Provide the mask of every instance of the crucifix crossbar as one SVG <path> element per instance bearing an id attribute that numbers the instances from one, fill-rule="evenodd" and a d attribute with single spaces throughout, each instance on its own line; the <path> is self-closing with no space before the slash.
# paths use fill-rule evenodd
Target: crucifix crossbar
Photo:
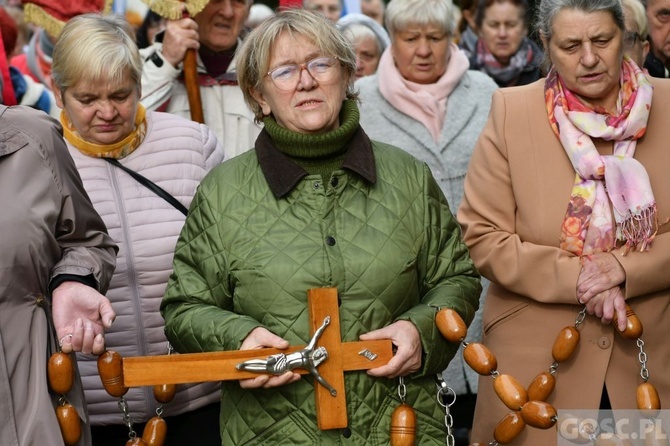
<path id="1" fill-rule="evenodd" d="M 366 370 L 387 364 L 392 357 L 392 344 L 390 340 L 342 342 L 340 336 L 339 308 L 336 288 L 318 288 L 308 290 L 308 304 L 310 332 L 313 336 L 321 326 L 322 332 L 317 336 L 319 347 L 325 347 L 328 356 L 318 367 L 318 374 L 333 388 L 330 390 L 314 380 L 318 429 L 325 430 L 347 427 L 346 401 L 344 383 L 344 372 Z M 130 387 L 214 381 L 238 380 L 256 377 L 258 373 L 237 369 L 240 363 L 248 360 L 265 359 L 273 355 L 294 353 L 303 350 L 306 346 L 292 346 L 284 350 L 269 348 L 262 349 L 122 358 L 117 367 L 105 368 L 111 372 L 100 371 L 101 378 L 106 388 L 108 383 L 121 383 L 126 388 Z M 292 371 L 301 374 L 311 373 L 303 368 L 297 368 Z M 328 317 L 330 322 L 323 323 Z"/>

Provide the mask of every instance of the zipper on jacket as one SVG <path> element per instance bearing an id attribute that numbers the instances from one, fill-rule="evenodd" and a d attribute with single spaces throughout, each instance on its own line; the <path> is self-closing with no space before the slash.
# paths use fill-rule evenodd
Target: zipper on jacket
<path id="1" fill-rule="evenodd" d="M 142 311 L 140 303 L 140 296 L 134 259 L 134 252 L 132 248 L 132 240 L 127 219 L 127 215 L 125 206 L 125 202 L 122 197 L 122 190 L 119 184 L 118 179 L 119 169 L 108 163 L 107 167 L 110 172 L 114 194 L 114 198 L 118 211 L 119 221 L 125 242 L 126 252 L 125 258 L 128 278 L 128 284 L 131 291 L 133 311 L 136 316 L 135 320 L 136 326 L 135 332 L 138 342 L 140 356 L 146 356 L 148 353 L 146 347 L 147 343 L 142 318 Z M 144 395 L 144 399 L 148 402 L 148 414 L 155 413 L 158 404 L 153 395 L 153 388 L 150 386 L 144 386 L 141 391 Z M 130 407 L 131 412 L 134 409 Z"/>

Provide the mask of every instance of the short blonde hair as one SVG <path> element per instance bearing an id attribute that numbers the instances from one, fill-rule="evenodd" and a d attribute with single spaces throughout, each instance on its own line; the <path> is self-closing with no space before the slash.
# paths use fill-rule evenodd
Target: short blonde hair
<path id="1" fill-rule="evenodd" d="M 436 25 L 445 33 L 450 36 L 453 36 L 455 28 L 454 15 L 454 6 L 451 0 L 391 0 L 388 5 L 385 16 L 385 26 L 392 40 L 395 33 L 403 30 L 412 25 L 424 26 L 429 25 Z"/>
<path id="2" fill-rule="evenodd" d="M 246 103 L 254 114 L 256 122 L 262 122 L 264 116 L 260 105 L 251 94 L 253 90 L 262 90 L 262 81 L 268 71 L 274 42 L 283 33 L 287 33 L 292 37 L 300 36 L 312 42 L 324 55 L 338 58 L 343 67 L 347 86 L 346 99 L 357 99 L 358 95 L 355 91 L 353 85 L 356 69 L 356 57 L 352 46 L 348 39 L 342 35 L 332 22 L 319 14 L 305 10 L 295 8 L 282 11 L 275 16 L 267 19 L 246 36 L 236 58 L 237 73 L 239 85 L 242 90 Z"/>
<path id="3" fill-rule="evenodd" d="M 129 73 L 132 80 L 137 86 L 138 92 L 141 87 L 142 59 L 134 39 L 134 34 L 131 27 L 122 17 L 115 15 L 83 14 L 70 19 L 64 27 L 55 46 L 53 54 L 52 73 L 54 88 L 58 88 L 63 96 L 67 89 L 82 80 L 109 82 L 115 84 L 121 84 Z"/>

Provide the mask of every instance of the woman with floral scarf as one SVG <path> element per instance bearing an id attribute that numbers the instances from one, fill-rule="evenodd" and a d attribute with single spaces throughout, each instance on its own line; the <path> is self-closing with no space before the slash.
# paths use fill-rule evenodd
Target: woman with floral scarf
<path id="1" fill-rule="evenodd" d="M 542 76 L 541 69 L 543 54 L 537 44 L 527 37 L 528 32 L 526 17 L 529 3 L 525 0 L 481 0 L 475 19 L 479 37 L 474 49 L 469 56 L 471 69 L 479 70 L 487 74 L 501 87 L 520 85 L 525 85 L 535 81 Z"/>
<path id="2" fill-rule="evenodd" d="M 497 373 L 512 375 L 525 388 L 542 372 L 551 372 L 556 386 L 544 400 L 558 410 L 638 409 L 639 385 L 654 386 L 663 405 L 670 403 L 670 350 L 668 320 L 670 313 L 670 238 L 668 220 L 670 216 L 670 152 L 667 148 L 667 117 L 670 112 L 670 81 L 648 77 L 624 54 L 624 17 L 620 0 L 541 0 L 537 26 L 552 67 L 546 79 L 521 88 L 498 90 L 494 95 L 490 119 L 475 148 L 465 182 L 465 195 L 458 213 L 472 257 L 481 273 L 491 281 L 484 311 L 483 342 L 497 358 Z M 488 444 L 499 421 L 511 411 L 495 395 L 490 377 L 481 377 L 472 440 Z M 580 414 L 547 431 L 526 427 L 509 445 L 555 445 L 569 423 L 579 423 Z M 576 344 L 568 358 L 559 362 L 551 348 L 565 326 L 577 331 Z M 631 336 L 618 333 L 635 322 L 635 313 L 644 330 Z"/>

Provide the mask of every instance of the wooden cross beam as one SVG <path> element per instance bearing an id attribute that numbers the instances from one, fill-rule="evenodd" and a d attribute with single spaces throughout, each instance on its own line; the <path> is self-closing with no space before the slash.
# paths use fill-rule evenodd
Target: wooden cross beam
<path id="1" fill-rule="evenodd" d="M 337 391 L 336 395 L 332 396 L 329 390 L 314 380 L 318 428 L 324 430 L 347 427 L 346 400 L 344 382 L 344 372 L 366 370 L 387 364 L 392 357 L 392 344 L 390 340 L 348 342 L 341 342 L 337 288 L 318 288 L 308 290 L 308 300 L 310 331 L 311 335 L 320 327 L 326 317 L 330 316 L 330 322 L 316 344 L 326 348 L 329 357 L 318 367 L 318 373 Z M 265 359 L 269 356 L 280 353 L 288 354 L 302 349 L 306 346 L 292 346 L 285 350 L 265 349 L 122 358 L 122 371 L 113 372 L 108 376 L 103 376 L 103 368 L 100 372 L 103 383 L 122 382 L 124 387 L 129 387 L 214 381 L 238 380 L 256 377 L 257 373 L 236 369 L 238 363 L 251 359 Z M 294 369 L 295 373 L 306 374 L 310 372 L 303 369 Z"/>

